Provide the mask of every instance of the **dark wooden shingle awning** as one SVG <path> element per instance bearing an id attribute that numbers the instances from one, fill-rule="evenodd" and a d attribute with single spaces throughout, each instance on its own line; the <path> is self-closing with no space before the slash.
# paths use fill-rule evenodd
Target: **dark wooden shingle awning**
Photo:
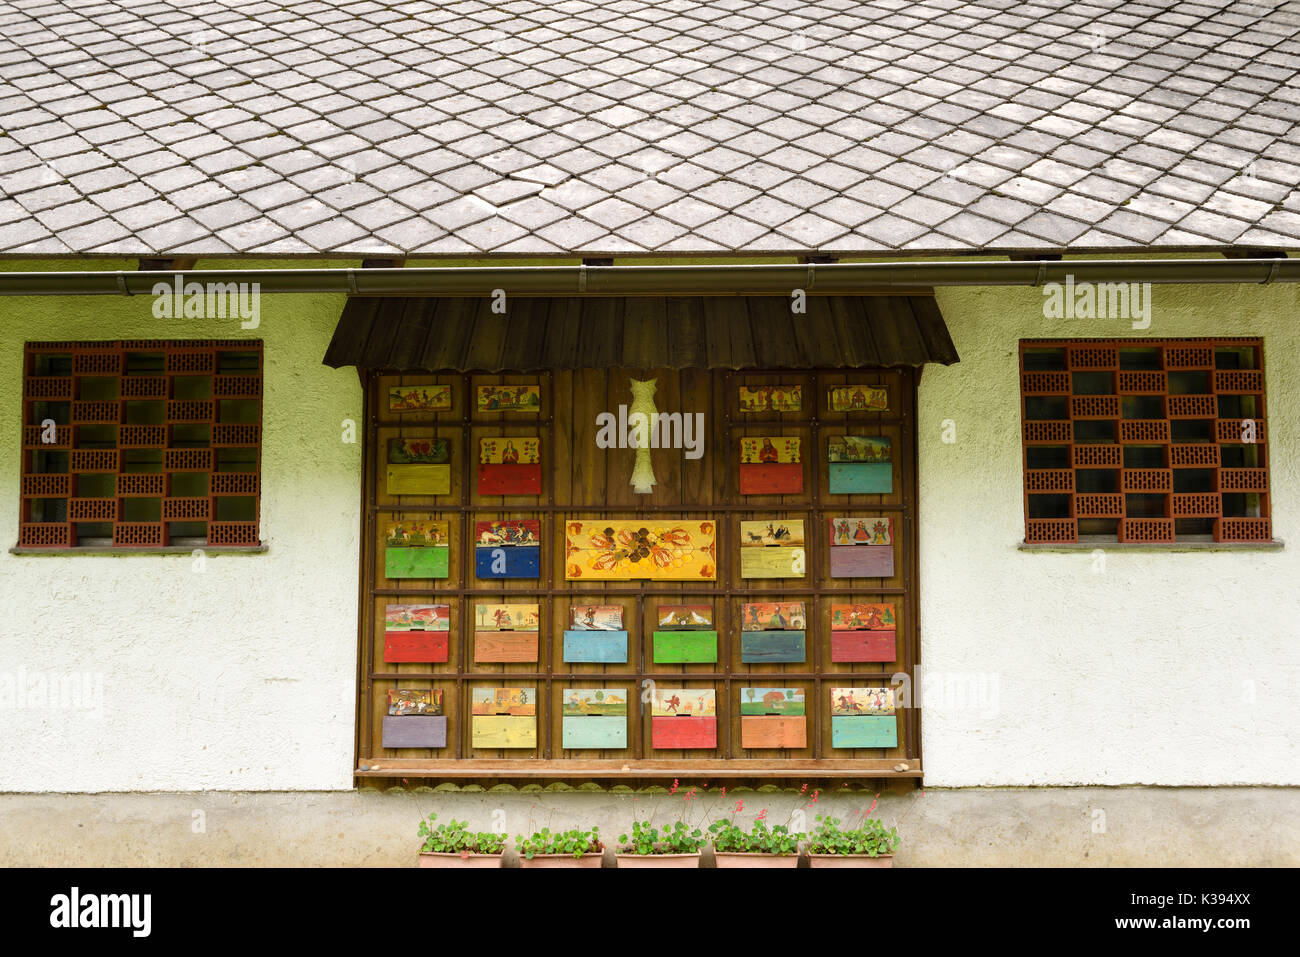
<path id="1" fill-rule="evenodd" d="M 959 359 L 934 298 L 926 296 L 809 296 L 806 314 L 793 314 L 788 297 L 522 297 L 508 299 L 506 314 L 495 314 L 487 297 L 389 298 L 353 297 L 347 303 L 325 357 L 324 364 L 387 371 L 527 372 L 581 368 L 685 369 L 852 368 L 879 366 L 916 366 L 931 362 L 950 365 Z"/>

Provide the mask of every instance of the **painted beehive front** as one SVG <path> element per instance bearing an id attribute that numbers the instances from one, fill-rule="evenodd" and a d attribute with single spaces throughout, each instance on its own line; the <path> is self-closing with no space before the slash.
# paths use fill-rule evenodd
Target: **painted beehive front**
<path id="1" fill-rule="evenodd" d="M 613 520 L 568 522 L 565 526 L 565 579 L 572 581 L 599 580 L 638 580 L 711 581 L 716 579 L 716 527 L 714 522 L 691 519 L 666 520 Z"/>
<path id="2" fill-rule="evenodd" d="M 712 689 L 673 689 L 656 687 L 653 697 L 651 715 L 651 749 L 711 749 L 717 747 L 716 691 Z"/>
<path id="3" fill-rule="evenodd" d="M 803 491 L 803 467 L 801 457 L 801 440 L 796 437 L 770 436 L 766 437 L 741 437 L 740 442 L 740 461 L 738 477 L 739 493 L 749 495 L 776 494 L 797 494 Z"/>
<path id="4" fill-rule="evenodd" d="M 480 439 L 480 450 L 478 472 L 478 491 L 480 495 L 541 495 L 542 473 L 539 437 L 493 437 Z"/>
<path id="5" fill-rule="evenodd" d="M 384 661 L 393 663 L 419 662 L 423 663 L 446 662 L 449 658 L 450 609 L 448 605 L 420 605 L 392 604 L 385 607 L 385 628 Z"/>
<path id="6" fill-rule="evenodd" d="M 830 494 L 891 494 L 893 490 L 892 444 L 888 437 L 874 437 L 839 435 L 828 438 L 828 481 Z"/>
<path id="7" fill-rule="evenodd" d="M 713 629 L 713 611 L 710 605 L 664 605 L 659 607 L 659 626 L 653 633 L 652 657 L 655 663 L 705 663 L 716 662 L 718 658 L 718 640 L 717 631 Z"/>
<path id="8" fill-rule="evenodd" d="M 832 723 L 832 748 L 889 748 L 897 746 L 897 720 L 893 690 L 887 687 L 830 688 Z"/>
<path id="9" fill-rule="evenodd" d="M 386 490 L 389 495 L 445 495 L 451 492 L 451 476 L 449 460 L 449 441 L 445 438 L 391 438 L 388 443 L 388 463 L 386 473 Z"/>
<path id="10" fill-rule="evenodd" d="M 745 687 L 740 689 L 741 715 L 741 747 L 746 748 L 803 748 L 807 746 L 806 715 L 804 692 L 802 688 Z"/>
<path id="11" fill-rule="evenodd" d="M 624 688 L 571 689 L 566 687 L 563 691 L 562 720 L 562 746 L 566 749 L 623 749 L 627 747 L 628 690 Z"/>
<path id="12" fill-rule="evenodd" d="M 532 749 L 537 747 L 536 707 L 536 692 L 534 688 L 518 687 L 474 687 L 471 692 L 471 743 L 474 748 L 493 749 Z"/>
<path id="13" fill-rule="evenodd" d="M 841 578 L 892 577 L 894 573 L 894 538 L 892 517 L 835 517 L 830 519 L 830 577 Z"/>
<path id="14" fill-rule="evenodd" d="M 538 653 L 539 604 L 535 603 L 499 604 L 480 604 L 474 607 L 474 658 L 475 662 L 502 663 L 535 662 L 539 660 Z"/>
<path id="15" fill-rule="evenodd" d="M 830 389 L 828 395 L 828 409 L 832 412 L 882 412 L 888 410 L 888 392 L 886 387 L 863 384 L 851 384 Z"/>
<path id="16" fill-rule="evenodd" d="M 475 560 L 476 576 L 481 579 L 534 579 L 540 577 L 540 543 L 541 529 L 539 520 L 496 520 L 476 522 L 475 527 Z"/>
<path id="17" fill-rule="evenodd" d="M 423 715 L 403 716 L 383 715 L 381 745 L 385 748 L 445 748 L 447 743 L 447 717 L 439 715 Z"/>
<path id="18" fill-rule="evenodd" d="M 803 662 L 806 658 L 805 630 L 806 626 L 805 605 L 801 602 L 780 603 L 747 603 L 742 606 L 741 659 L 743 663 L 780 663 Z"/>
<path id="19" fill-rule="evenodd" d="M 570 608 L 570 626 L 565 630 L 563 638 L 563 658 L 564 662 L 589 663 L 626 663 L 628 659 L 628 633 L 623 627 L 623 608 L 616 605 L 575 605 Z"/>
<path id="20" fill-rule="evenodd" d="M 741 521 L 740 573 L 742 578 L 774 579 L 804 577 L 806 573 L 806 555 L 804 545 L 804 528 L 802 520 Z"/>
<path id="21" fill-rule="evenodd" d="M 897 660 L 896 639 L 896 607 L 894 603 L 870 604 L 831 604 L 831 661 L 839 663 L 874 662 L 892 662 Z"/>
<path id="22" fill-rule="evenodd" d="M 385 524 L 385 577 L 392 579 L 418 578 L 423 579 L 446 578 L 449 573 L 449 523 L 445 521 L 436 522 L 416 521 L 396 521 Z"/>

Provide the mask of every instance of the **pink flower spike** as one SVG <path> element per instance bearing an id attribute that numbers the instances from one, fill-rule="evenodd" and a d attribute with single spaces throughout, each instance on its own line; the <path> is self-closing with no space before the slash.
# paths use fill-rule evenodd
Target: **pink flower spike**
<path id="1" fill-rule="evenodd" d="M 734 812 L 732 813 L 737 813 L 743 811 L 744 807 L 743 803 L 743 799 L 739 799 L 736 803 Z"/>
<path id="2" fill-rule="evenodd" d="M 873 812 L 876 808 L 878 803 L 879 793 L 877 793 L 870 807 L 865 814 L 869 814 Z"/>
<path id="3" fill-rule="evenodd" d="M 762 821 L 766 819 L 767 809 L 762 809 L 760 813 L 756 819 L 758 821 Z"/>
<path id="4" fill-rule="evenodd" d="M 799 793 L 802 794 L 806 793 L 808 786 L 806 782 L 802 785 Z"/>

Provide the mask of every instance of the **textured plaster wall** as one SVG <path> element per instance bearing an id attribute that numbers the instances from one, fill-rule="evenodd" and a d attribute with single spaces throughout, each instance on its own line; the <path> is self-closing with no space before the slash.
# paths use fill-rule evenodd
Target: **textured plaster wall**
<path id="1" fill-rule="evenodd" d="M 920 388 L 922 668 L 923 717 L 926 785 L 1176 784 L 1300 784 L 1296 742 L 1300 721 L 1300 559 L 1292 542 L 1281 552 L 1106 551 L 1103 571 L 1090 553 L 1027 553 L 1016 548 L 1023 536 L 1016 345 L 1020 337 L 1255 335 L 1265 336 L 1276 536 L 1294 540 L 1300 511 L 1300 463 L 1295 402 L 1300 390 L 1296 286 L 1157 287 L 1152 328 L 1136 333 L 1118 320 L 1045 321 L 1039 292 L 1029 289 L 943 289 L 938 295 L 963 361 L 951 368 L 927 367 Z M 187 556 L 29 557 L 0 552 L 0 738 L 4 744 L 0 791 L 299 791 L 349 788 L 353 736 L 360 446 L 340 442 L 340 422 L 361 417 L 361 393 L 353 370 L 330 370 L 319 364 L 342 304 L 341 296 L 266 296 L 260 329 L 244 333 L 234 321 L 154 320 L 149 297 L 0 298 L 0 411 L 0 489 L 10 489 L 0 515 L 0 545 L 17 541 L 21 351 L 24 339 L 261 337 L 267 346 L 262 530 L 270 551 L 260 555 L 212 555 L 200 573 Z M 101 714 L 14 705 L 2 692 L 21 671 L 48 676 L 73 673 L 103 676 Z M 6 269 L 134 268 L 133 262 L 4 263 Z M 940 441 L 945 418 L 955 423 L 957 442 Z"/>
<path id="2" fill-rule="evenodd" d="M 418 821 L 435 812 L 439 821 L 464 820 L 474 831 L 502 827 L 509 838 L 537 827 L 597 826 L 607 844 L 628 830 L 632 817 L 670 823 L 683 813 L 683 796 L 645 793 L 494 789 L 441 790 L 396 788 L 389 791 L 69 795 L 0 795 L 0 866 L 337 866 L 410 867 L 416 863 Z M 960 866 L 1227 867 L 1300 866 L 1300 791 L 1289 788 L 1030 788 L 933 790 L 881 794 L 872 814 L 902 837 L 895 860 L 898 867 Z M 687 818 L 693 824 L 728 815 L 734 797 L 743 798 L 746 819 L 766 809 L 769 823 L 790 823 L 795 830 L 814 827 L 816 813 L 830 813 L 846 822 L 872 808 L 873 793 L 823 793 L 811 808 L 809 795 L 738 790 L 719 801 L 700 795 Z"/>
<path id="3" fill-rule="evenodd" d="M 0 482 L 6 507 L 0 509 L 0 677 L 95 673 L 103 679 L 102 714 L 45 708 L 13 700 L 0 701 L 0 791 L 71 791 L 349 788 L 354 725 L 360 445 L 341 442 L 342 419 L 361 421 L 361 390 L 353 369 L 331 370 L 320 363 L 343 303 L 342 296 L 263 296 L 260 329 L 243 331 L 236 320 L 158 320 L 151 315 L 152 297 L 0 298 Z M 260 337 L 265 343 L 262 535 L 269 548 L 265 554 L 209 555 L 200 572 L 189 555 L 37 557 L 11 555 L 6 549 L 17 541 L 22 343 L 30 339 L 206 338 Z M 5 269 L 134 269 L 134 262 L 5 262 Z"/>
<path id="4" fill-rule="evenodd" d="M 962 361 L 951 367 L 927 366 L 920 385 L 919 428 L 921 620 L 924 766 L 927 786 L 1107 784 L 1219 785 L 1300 783 L 1300 451 L 1296 402 L 1300 394 L 1300 288 L 1237 285 L 1154 287 L 1151 327 L 1137 332 L 1125 320 L 1047 320 L 1040 289 L 943 289 L 937 295 Z M 1264 336 L 1274 536 L 1287 542 L 1284 551 L 1190 552 L 1106 550 L 1100 561 L 1088 551 L 1040 553 L 1017 550 L 1023 534 L 1017 343 L 1023 337 Z M 955 443 L 941 441 L 944 419 L 956 426 Z"/>

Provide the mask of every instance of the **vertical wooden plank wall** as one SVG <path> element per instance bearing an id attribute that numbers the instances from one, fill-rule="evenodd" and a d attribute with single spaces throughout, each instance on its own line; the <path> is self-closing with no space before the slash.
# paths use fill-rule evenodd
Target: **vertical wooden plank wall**
<path id="1" fill-rule="evenodd" d="M 685 773 L 699 760 L 760 759 L 775 767 L 790 759 L 920 759 L 916 712 L 900 709 L 897 749 L 832 750 L 829 694 L 832 687 L 888 684 L 895 673 L 913 674 L 917 659 L 915 369 L 740 372 L 609 369 L 521 375 L 437 373 L 367 375 L 361 618 L 357 758 L 361 765 L 392 759 L 484 759 L 556 763 L 561 778 L 563 761 L 601 759 L 680 761 Z M 717 522 L 717 579 L 713 582 L 565 582 L 564 523 L 573 519 L 659 517 Z M 682 448 L 651 451 L 657 483 L 651 495 L 637 495 L 630 486 L 635 450 L 597 448 L 597 415 L 631 405 L 630 380 L 656 378 L 656 406 L 660 412 L 705 413 L 704 456 L 688 460 Z M 646 680 L 675 687 L 716 689 L 718 704 L 718 748 L 714 751 L 651 750 L 649 704 L 640 700 Z M 536 749 L 484 750 L 471 747 L 469 697 L 472 686 L 535 687 L 538 731 Z M 829 577 L 829 518 L 842 515 L 891 516 L 895 519 L 895 574 L 889 579 L 838 579 Z M 895 601 L 898 614 L 897 662 L 847 665 L 830 661 L 830 607 L 833 603 Z M 808 612 L 805 663 L 749 664 L 740 661 L 741 607 L 747 601 L 804 601 Z M 568 688 L 615 687 L 629 699 L 627 748 L 569 752 L 561 746 L 561 695 Z M 740 745 L 740 689 L 748 685 L 805 689 L 807 744 L 803 749 L 743 749 Z M 479 581 L 473 563 L 473 522 L 492 519 L 540 519 L 543 528 L 539 579 Z M 451 652 L 446 664 L 386 663 L 383 659 L 383 611 L 389 603 L 443 603 L 451 605 Z M 540 617 L 538 662 L 474 663 L 472 610 L 476 603 L 538 602 Z M 770 580 L 742 579 L 738 563 L 741 520 L 802 519 L 808 559 L 806 577 Z M 827 475 L 827 438 L 844 434 L 888 436 L 893 442 L 894 490 L 890 495 L 829 495 Z M 383 573 L 384 524 L 415 519 L 451 522 L 449 578 L 440 580 L 388 580 Z M 543 479 L 541 496 L 480 496 L 477 491 L 478 439 L 504 435 L 541 437 Z M 383 486 L 388 438 L 449 438 L 453 474 L 449 495 L 391 497 Z M 739 495 L 739 440 L 745 436 L 792 435 L 801 438 L 805 489 L 798 495 Z M 449 735 L 444 749 L 383 749 L 380 734 L 389 689 L 442 688 Z M 660 604 L 711 604 L 720 641 L 717 663 L 654 664 L 651 643 Z M 627 664 L 564 663 L 562 638 L 572 604 L 618 604 L 630 638 Z M 539 413 L 477 412 L 475 387 L 500 384 L 540 384 L 543 402 Z M 454 407 L 446 412 L 394 414 L 386 408 L 389 385 L 451 384 Z M 741 413 L 737 399 L 740 385 L 801 384 L 804 408 L 790 413 Z M 881 413 L 832 413 L 827 391 L 840 383 L 886 386 L 891 406 Z"/>

